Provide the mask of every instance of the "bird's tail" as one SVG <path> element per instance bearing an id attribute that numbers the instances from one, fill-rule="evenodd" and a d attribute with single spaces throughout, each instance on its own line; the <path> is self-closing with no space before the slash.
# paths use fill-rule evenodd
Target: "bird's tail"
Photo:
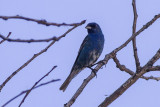
<path id="1" fill-rule="evenodd" d="M 71 71 L 71 72 L 67 78 L 61 86 L 60 89 L 61 90 L 64 92 L 73 78 L 76 77 L 77 74 L 85 68 L 80 69 L 76 69 L 76 71 L 73 67 Z"/>
<path id="2" fill-rule="evenodd" d="M 60 89 L 61 90 L 63 90 L 63 93 L 65 91 L 71 81 L 74 77 L 72 73 L 70 73 L 70 74 L 61 86 Z"/>

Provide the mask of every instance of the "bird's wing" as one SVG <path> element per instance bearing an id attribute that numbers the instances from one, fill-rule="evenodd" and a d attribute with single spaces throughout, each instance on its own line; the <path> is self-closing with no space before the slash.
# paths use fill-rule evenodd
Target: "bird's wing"
<path id="1" fill-rule="evenodd" d="M 71 72 L 71 74 L 74 69 L 77 61 L 79 57 L 82 50 L 89 39 L 89 36 L 86 36 L 82 43 L 78 52 L 78 55 L 76 59 L 72 68 Z"/>
<path id="2" fill-rule="evenodd" d="M 77 58 L 78 57 L 81 51 L 89 39 L 89 36 L 86 36 L 81 45 L 79 50 L 78 54 Z"/>

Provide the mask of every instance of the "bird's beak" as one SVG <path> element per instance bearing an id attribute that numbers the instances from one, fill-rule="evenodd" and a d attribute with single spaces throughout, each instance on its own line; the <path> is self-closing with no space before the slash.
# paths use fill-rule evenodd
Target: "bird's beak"
<path id="1" fill-rule="evenodd" d="M 91 29 L 91 26 L 87 26 L 84 28 L 88 29 Z"/>

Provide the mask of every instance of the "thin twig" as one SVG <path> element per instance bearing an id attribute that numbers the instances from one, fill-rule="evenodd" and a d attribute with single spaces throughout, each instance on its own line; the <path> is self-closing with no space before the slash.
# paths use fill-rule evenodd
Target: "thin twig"
<path id="1" fill-rule="evenodd" d="M 56 41 L 52 41 L 48 46 L 36 54 L 32 55 L 34 56 L 32 57 L 20 67 L 9 76 L 0 86 L 0 93 L 1 91 L 8 81 L 12 79 L 17 73 L 25 67 L 36 58 L 40 55 L 48 50 L 55 42 L 60 40 L 60 39 L 64 37 L 70 32 L 79 26 L 85 23 L 85 20 L 75 26 L 68 30 L 62 35 L 58 37 Z"/>
<path id="2" fill-rule="evenodd" d="M 114 55 L 113 59 L 116 64 L 116 67 L 120 69 L 122 71 L 124 71 L 132 76 L 136 74 L 131 70 L 129 69 L 124 65 L 120 64 L 120 63 L 117 57 L 115 56 Z M 141 75 L 143 76 L 139 77 L 146 80 L 154 80 L 159 81 L 160 79 L 160 77 L 149 76 L 149 77 Z M 157 71 L 155 70 L 159 71 L 158 70 L 160 71 L 160 66 L 155 66 L 157 67 L 153 67 L 149 69 L 146 70 L 151 70 L 154 71 L 152 70 Z"/>
<path id="3" fill-rule="evenodd" d="M 134 55 L 136 66 L 136 71 L 138 72 L 140 69 L 140 64 L 137 51 L 136 40 L 136 36 L 132 41 L 133 45 L 133 49 Z M 132 33 L 133 35 L 136 31 L 137 18 L 138 18 L 136 6 L 136 0 L 132 0 L 132 4 L 134 16 L 133 24 L 132 29 Z"/>
<path id="4" fill-rule="evenodd" d="M 12 98 L 4 104 L 1 106 L 4 107 L 17 98 L 26 93 L 30 90 L 29 89 L 24 91 L 23 91 L 14 97 Z M 49 84 L 60 80 L 61 79 L 53 79 L 53 80 L 43 83 L 33 88 L 32 90 L 38 88 Z"/>
<path id="5" fill-rule="evenodd" d="M 131 75 L 131 76 L 134 75 L 134 72 L 131 70 L 125 67 L 127 66 L 120 64 L 120 63 L 117 57 L 115 56 L 114 55 L 113 60 L 116 64 L 116 67 L 120 69 L 122 71 L 124 71 Z"/>
<path id="6" fill-rule="evenodd" d="M 150 77 L 142 76 L 144 79 L 149 80 L 153 80 L 160 81 L 160 77 L 148 76 Z"/>
<path id="7" fill-rule="evenodd" d="M 4 37 L 4 36 L 0 34 L 0 38 L 4 39 L 1 41 L 5 41 L 5 40 L 9 42 L 21 42 L 25 43 L 28 42 L 26 43 L 37 42 L 48 42 L 54 40 L 56 41 L 57 39 L 57 37 L 55 37 L 44 39 L 36 39 L 38 40 L 32 39 L 25 40 L 23 39 L 12 39 L 7 36 L 8 37 Z M 0 41 L 0 43 L 1 43 L 1 42 Z"/>
<path id="8" fill-rule="evenodd" d="M 80 23 L 65 24 L 67 23 L 60 23 L 48 22 L 45 20 L 44 19 L 42 20 L 35 19 L 21 16 L 17 15 L 15 16 L 0 16 L 0 19 L 6 20 L 11 19 L 22 19 L 28 21 L 37 22 L 35 23 L 41 24 L 47 26 L 52 26 L 50 25 L 59 27 L 62 26 L 75 26 L 79 24 Z"/>
<path id="9" fill-rule="evenodd" d="M 53 68 L 46 74 L 41 78 L 33 85 L 31 89 L 29 89 L 29 92 L 28 90 L 26 94 L 19 105 L 19 107 L 21 107 L 21 106 L 29 94 L 34 88 L 38 83 L 51 73 L 57 66 L 53 66 L 55 67 L 51 67 Z"/>
<path id="10" fill-rule="evenodd" d="M 4 39 L 1 41 L 0 42 L 1 45 L 7 38 L 8 39 L 11 34 L 11 33 L 10 31 L 7 37 L 3 37 L 6 38 L 6 39 Z M 0 34 L 0 36 L 1 36 L 1 35 Z"/>

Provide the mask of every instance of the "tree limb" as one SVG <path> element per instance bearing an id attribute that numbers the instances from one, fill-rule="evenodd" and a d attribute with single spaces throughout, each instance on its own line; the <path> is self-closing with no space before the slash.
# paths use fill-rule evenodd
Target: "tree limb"
<path id="1" fill-rule="evenodd" d="M 156 54 L 152 57 L 144 67 L 142 67 L 141 71 L 137 73 L 131 77 L 123 84 L 114 92 L 108 97 L 104 98 L 106 99 L 97 107 L 106 107 L 119 97 L 121 95 L 133 84 L 144 74 L 146 73 L 148 68 L 156 62 L 160 57 L 160 49 L 159 49 Z"/>

